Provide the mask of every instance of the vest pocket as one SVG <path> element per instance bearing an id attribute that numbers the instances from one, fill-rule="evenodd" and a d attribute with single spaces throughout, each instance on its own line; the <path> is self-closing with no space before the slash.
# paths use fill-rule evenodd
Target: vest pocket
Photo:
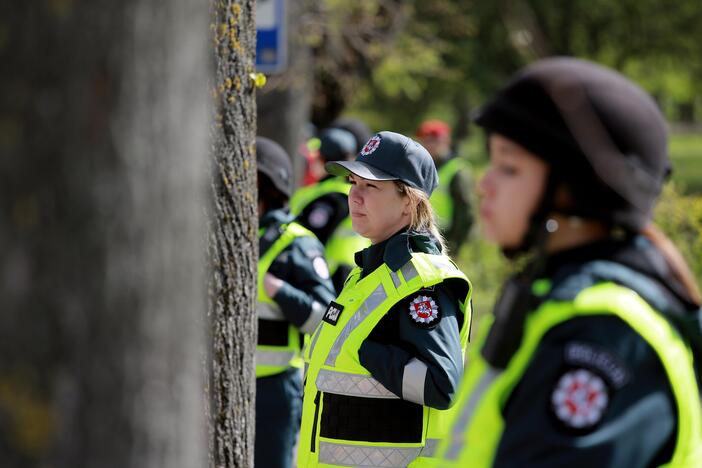
<path id="1" fill-rule="evenodd" d="M 278 321 L 262 319 L 258 319 L 258 338 L 257 345 L 278 346 L 288 346 L 289 323 L 285 321 Z"/>
<path id="2" fill-rule="evenodd" d="M 323 400 L 320 433 L 320 437 L 339 440 L 396 443 L 422 443 L 423 415 L 423 406 L 400 399 L 359 397 L 329 393 L 323 393 Z"/>

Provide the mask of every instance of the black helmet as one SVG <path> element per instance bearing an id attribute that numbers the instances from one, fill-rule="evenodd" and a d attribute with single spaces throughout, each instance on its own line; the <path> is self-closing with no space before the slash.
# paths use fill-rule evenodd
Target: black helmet
<path id="1" fill-rule="evenodd" d="M 356 141 L 356 147 L 354 152 L 356 153 L 360 152 L 368 140 L 373 134 L 364 122 L 356 118 L 348 117 L 336 119 L 331 125 L 331 127 L 348 131 L 353 135 Z"/>
<path id="2" fill-rule="evenodd" d="M 345 160 L 353 156 L 356 151 L 356 141 L 354 135 L 349 131 L 338 128 L 329 128 L 322 131 L 319 136 L 320 142 L 320 147 L 319 151 L 322 157 L 326 162 L 330 161 Z"/>
<path id="3" fill-rule="evenodd" d="M 256 151 L 257 167 L 258 171 L 266 175 L 271 181 L 275 188 L 288 198 L 291 196 L 293 188 L 292 169 L 291 159 L 282 147 L 274 141 L 264 137 L 256 137 Z"/>
<path id="4" fill-rule="evenodd" d="M 603 220 L 635 232 L 650 222 L 654 203 L 670 170 L 667 148 L 667 126 L 661 113 L 652 98 L 626 78 L 613 70 L 582 60 L 570 58 L 549 58 L 537 62 L 523 70 L 480 111 L 474 121 L 489 132 L 502 134 L 548 162 L 552 170 L 551 183 L 565 182 L 571 191 L 575 205 L 567 213 Z"/>

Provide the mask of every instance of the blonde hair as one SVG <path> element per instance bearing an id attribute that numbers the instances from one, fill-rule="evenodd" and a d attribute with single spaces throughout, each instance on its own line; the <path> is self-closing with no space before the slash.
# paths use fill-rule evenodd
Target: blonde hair
<path id="1" fill-rule="evenodd" d="M 396 186 L 401 195 L 409 198 L 411 204 L 414 208 L 410 214 L 410 228 L 416 231 L 430 234 L 441 246 L 442 253 L 448 254 L 448 250 L 445 240 L 439 230 L 434 211 L 427 195 L 421 190 L 410 186 L 400 181 L 395 181 Z"/>
<path id="2" fill-rule="evenodd" d="M 655 245 L 664 256 L 674 275 L 682 284 L 691 300 L 698 305 L 702 305 L 702 296 L 692 273 L 683 256 L 673 243 L 661 230 L 651 223 L 639 231 Z"/>

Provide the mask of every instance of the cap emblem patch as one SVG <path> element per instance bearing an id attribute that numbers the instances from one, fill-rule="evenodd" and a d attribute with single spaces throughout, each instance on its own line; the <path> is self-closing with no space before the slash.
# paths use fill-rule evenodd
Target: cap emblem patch
<path id="1" fill-rule="evenodd" d="M 582 368 L 566 372 L 560 378 L 551 396 L 552 408 L 557 418 L 566 426 L 573 429 L 587 429 L 598 423 L 602 418 L 609 401 L 608 389 L 602 378 L 590 371 Z"/>
<path id="2" fill-rule="evenodd" d="M 381 137 L 379 135 L 375 135 L 368 140 L 362 149 L 360 153 L 361 155 L 366 156 L 371 154 L 376 151 L 379 146 L 381 141 Z"/>
<path id="3" fill-rule="evenodd" d="M 429 324 L 437 319 L 439 311 L 436 303 L 431 297 L 419 295 L 410 302 L 409 309 L 411 318 L 416 322 L 422 324 Z"/>

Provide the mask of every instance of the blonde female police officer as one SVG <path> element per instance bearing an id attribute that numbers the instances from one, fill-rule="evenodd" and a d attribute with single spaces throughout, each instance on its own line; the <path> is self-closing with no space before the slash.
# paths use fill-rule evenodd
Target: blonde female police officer
<path id="1" fill-rule="evenodd" d="M 298 429 L 301 410 L 301 349 L 304 333 L 310 333 L 320 321 L 326 305 L 335 296 L 324 254 L 324 248 L 311 232 L 294 222 L 286 206 L 292 190 L 292 169 L 290 159 L 281 146 L 268 138 L 258 137 L 256 141 L 256 152 L 258 169 L 259 245 L 258 291 L 258 342 L 256 356 L 256 417 L 255 466 L 262 468 L 286 468 L 292 466 L 293 450 Z"/>
<path id="2" fill-rule="evenodd" d="M 305 353 L 306 371 L 302 424 L 298 449 L 298 466 L 376 466 L 391 467 L 418 466 L 432 456 L 445 425 L 445 419 L 463 370 L 463 351 L 466 345 L 471 317 L 470 302 L 470 284 L 465 276 L 442 251 L 442 244 L 428 199 L 438 182 L 433 159 L 422 146 L 404 135 L 383 131 L 370 138 L 355 161 L 337 161 L 326 164 L 328 172 L 350 178 L 349 206 L 354 230 L 371 241 L 371 246 L 356 254 L 357 266 L 350 274 L 340 295 L 330 304 Z"/>
<path id="3" fill-rule="evenodd" d="M 685 263 L 670 242 L 651 224 L 652 208 L 669 170 L 665 123 L 653 100 L 620 74 L 592 63 L 574 59 L 554 58 L 540 61 L 521 72 L 481 112 L 476 121 L 489 135 L 490 164 L 479 186 L 481 199 L 480 214 L 485 234 L 512 259 L 520 252 L 531 251 L 530 263 L 506 283 L 495 308 L 495 320 L 483 341 L 476 344 L 470 355 L 451 433 L 441 448 L 442 466 L 501 467 L 702 467 L 702 418 L 699 389 L 700 325 L 700 294 Z"/>

